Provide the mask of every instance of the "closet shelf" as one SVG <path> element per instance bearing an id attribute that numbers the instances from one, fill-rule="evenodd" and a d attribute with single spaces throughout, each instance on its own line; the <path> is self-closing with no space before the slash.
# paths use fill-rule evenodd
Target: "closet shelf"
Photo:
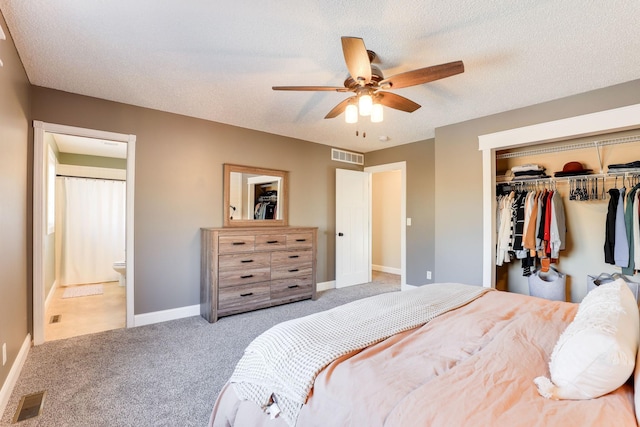
<path id="1" fill-rule="evenodd" d="M 598 178 L 611 179 L 623 177 L 623 178 L 640 176 L 640 168 L 635 168 L 627 170 L 623 172 L 615 172 L 599 174 L 594 174 L 578 175 L 558 177 L 537 178 L 527 179 L 508 179 L 509 177 L 505 175 L 496 176 L 496 184 L 523 183 L 532 183 L 530 184 L 540 183 L 559 182 L 575 180 L 583 180 L 593 178 Z"/>
<path id="2" fill-rule="evenodd" d="M 544 154 L 575 150 L 592 148 L 594 147 L 598 148 L 604 146 L 622 144 L 636 142 L 640 141 L 640 135 L 629 136 L 597 141 L 593 141 L 546 148 L 541 148 L 524 151 L 497 154 L 495 159 L 502 159 L 513 158 Z"/>

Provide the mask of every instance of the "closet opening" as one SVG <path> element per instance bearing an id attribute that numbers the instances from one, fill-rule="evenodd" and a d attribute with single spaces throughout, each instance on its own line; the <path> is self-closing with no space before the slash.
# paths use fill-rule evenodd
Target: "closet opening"
<path id="1" fill-rule="evenodd" d="M 604 272 L 609 274 L 620 273 L 622 269 L 606 262 L 604 250 L 609 201 L 614 193 L 617 198 L 621 189 L 633 190 L 640 179 L 640 133 L 636 130 L 627 131 L 496 151 L 496 217 L 499 224 L 496 239 L 496 288 L 524 294 L 536 293 L 537 276 L 542 275 L 547 280 L 549 273 L 563 279 L 556 285 L 559 292 L 561 283 L 564 290 L 561 295 L 544 297 L 579 302 L 587 294 L 587 274 L 595 277 Z M 626 272 L 632 280 L 635 269 Z M 640 230 L 640 223 L 635 228 Z"/>
<path id="2" fill-rule="evenodd" d="M 513 264 L 497 266 L 497 185 L 501 175 L 515 167 L 534 164 L 542 165 L 549 176 L 526 183 L 513 182 L 516 187 L 543 190 L 545 185 L 561 193 L 566 216 L 566 240 L 556 264 L 567 277 L 566 301 L 581 301 L 587 291 L 586 284 L 588 274 L 597 274 L 610 268 L 617 268 L 604 261 L 604 245 L 608 190 L 625 182 L 627 186 L 633 183 L 632 170 L 623 171 L 617 178 L 608 170 L 611 165 L 631 163 L 640 159 L 640 118 L 640 104 L 611 110 L 479 136 L 480 148 L 483 152 L 483 208 L 484 226 L 483 285 L 516 292 L 529 293 L 528 284 L 522 268 Z M 574 174 L 562 175 L 566 168 L 573 169 L 577 163 L 582 176 Z"/>

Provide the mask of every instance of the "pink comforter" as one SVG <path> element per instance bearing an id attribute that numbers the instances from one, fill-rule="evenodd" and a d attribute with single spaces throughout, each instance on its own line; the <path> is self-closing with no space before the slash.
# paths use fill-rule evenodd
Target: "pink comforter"
<path id="1" fill-rule="evenodd" d="M 557 338 L 575 315 L 578 304 L 549 301 L 517 294 L 496 291 L 488 293 L 467 305 L 442 315 L 421 327 L 394 336 L 382 342 L 334 361 L 323 370 L 316 379 L 312 394 L 300 413 L 297 426 L 429 426 L 433 427 L 486 426 L 578 426 L 582 427 L 637 426 L 633 403 L 633 388 L 630 382 L 612 393 L 597 399 L 581 401 L 555 401 L 544 399 L 537 392 L 532 379 L 541 375 L 548 376 L 548 360 Z M 257 426 L 286 427 L 281 419 L 270 420 L 254 403 L 238 400 L 231 385 L 226 385 L 215 403 L 210 426 Z"/>

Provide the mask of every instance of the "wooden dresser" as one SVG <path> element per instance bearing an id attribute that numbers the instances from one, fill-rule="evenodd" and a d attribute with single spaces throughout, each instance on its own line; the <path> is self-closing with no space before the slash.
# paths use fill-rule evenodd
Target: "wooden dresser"
<path id="1" fill-rule="evenodd" d="M 201 315 L 210 322 L 216 322 L 219 317 L 316 297 L 316 253 L 317 227 L 262 227 L 260 228 L 203 228 L 201 234 Z"/>

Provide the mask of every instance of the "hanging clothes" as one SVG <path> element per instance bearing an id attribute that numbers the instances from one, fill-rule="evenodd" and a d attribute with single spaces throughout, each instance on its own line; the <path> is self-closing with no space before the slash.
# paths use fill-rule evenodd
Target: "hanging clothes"
<path id="1" fill-rule="evenodd" d="M 608 192 L 610 197 L 607 211 L 604 250 L 605 262 L 612 265 L 615 265 L 615 235 L 617 207 L 619 200 L 619 190 L 616 188 L 611 188 Z"/>
<path id="2" fill-rule="evenodd" d="M 619 198 L 616 211 L 615 234 L 614 257 L 615 265 L 621 267 L 627 267 L 629 263 L 629 248 L 626 230 L 624 211 L 624 205 L 626 189 L 627 188 L 623 187 L 619 190 Z"/>
<path id="3" fill-rule="evenodd" d="M 500 198 L 498 204 L 498 210 L 499 212 L 497 217 L 499 221 L 497 228 L 498 232 L 497 243 L 496 265 L 501 266 L 505 262 L 510 262 L 510 252 L 512 248 L 513 218 L 512 212 L 515 193 L 511 191 L 511 193 Z"/>
<path id="4" fill-rule="evenodd" d="M 566 227 L 565 215 L 563 203 L 561 197 L 557 191 L 555 191 L 551 199 L 551 206 L 552 210 L 550 230 L 550 257 L 553 259 L 559 259 L 559 251 L 565 249 Z"/>
<path id="5" fill-rule="evenodd" d="M 622 273 L 628 275 L 635 275 L 635 262 L 634 255 L 635 251 L 634 230 L 638 226 L 633 222 L 634 210 L 634 200 L 639 186 L 635 185 L 629 192 L 626 197 L 625 214 L 625 224 L 629 250 L 629 258 L 628 265 L 622 268 Z"/>
<path id="6" fill-rule="evenodd" d="M 557 260 L 560 251 L 566 248 L 566 221 L 564 208 L 561 196 L 557 191 L 545 191 L 526 191 L 512 192 L 508 195 L 502 195 L 498 197 L 496 217 L 497 225 L 497 245 L 496 264 L 500 266 L 514 259 L 520 259 L 524 277 L 529 275 L 536 262 L 536 258 L 551 260 Z"/>
<path id="7" fill-rule="evenodd" d="M 633 215 L 632 222 L 633 226 L 634 256 L 634 267 L 637 271 L 640 266 L 640 190 L 636 191 L 633 203 Z"/>

